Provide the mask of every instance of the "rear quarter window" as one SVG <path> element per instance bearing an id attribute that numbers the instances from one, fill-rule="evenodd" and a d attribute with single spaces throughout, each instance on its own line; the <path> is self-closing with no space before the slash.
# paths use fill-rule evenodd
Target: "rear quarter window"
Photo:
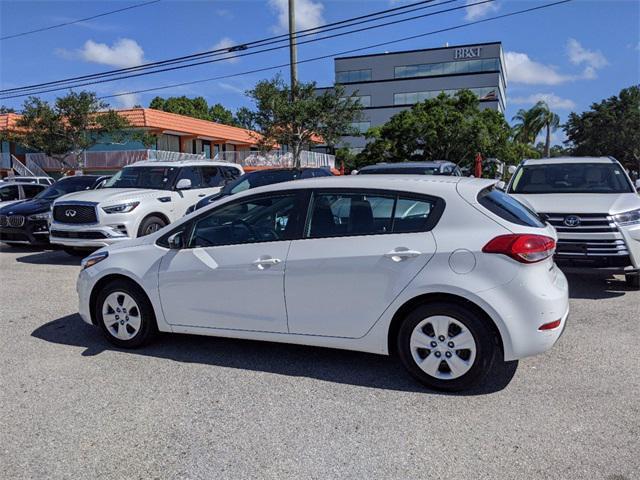
<path id="1" fill-rule="evenodd" d="M 514 198 L 495 188 L 490 187 L 481 191 L 478 195 L 478 201 L 480 205 L 501 218 L 511 223 L 531 227 L 541 228 L 545 226 L 537 214 Z"/>

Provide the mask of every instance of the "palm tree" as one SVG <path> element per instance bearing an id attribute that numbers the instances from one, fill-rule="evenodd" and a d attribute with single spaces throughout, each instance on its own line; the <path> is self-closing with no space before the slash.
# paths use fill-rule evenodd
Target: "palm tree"
<path id="1" fill-rule="evenodd" d="M 517 122 L 514 128 L 514 135 L 516 140 L 522 143 L 533 144 L 536 138 L 544 128 L 546 131 L 546 136 L 544 154 L 545 157 L 549 157 L 550 153 L 551 133 L 555 131 L 559 126 L 559 116 L 551 111 L 547 103 L 541 100 L 536 103 L 531 109 L 527 110 L 520 109 L 512 119 Z"/>

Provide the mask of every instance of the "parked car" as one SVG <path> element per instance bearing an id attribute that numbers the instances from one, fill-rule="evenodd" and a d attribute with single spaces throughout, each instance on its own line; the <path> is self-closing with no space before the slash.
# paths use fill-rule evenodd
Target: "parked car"
<path id="1" fill-rule="evenodd" d="M 640 197 L 623 167 L 614 158 L 565 157 L 546 159 L 526 160 L 521 163 L 507 186 L 507 193 L 528 204 L 547 219 L 556 229 L 559 237 L 556 253 L 556 262 L 561 266 L 593 269 L 624 274 L 628 284 L 636 289 L 640 287 Z"/>
<path id="2" fill-rule="evenodd" d="M 122 348 L 143 346 L 158 331 L 286 342 L 386 354 L 397 351 L 408 371 L 427 386 L 447 390 L 461 390 L 481 382 L 496 358 L 513 360 L 545 351 L 555 343 L 564 328 L 569 309 L 567 280 L 552 262 L 556 231 L 539 220 L 536 214 L 499 190 L 488 180 L 448 177 L 407 180 L 400 176 L 355 176 L 343 178 L 316 178 L 261 187 L 228 196 L 148 236 L 102 249 L 83 260 L 77 285 L 81 317 L 88 323 L 99 326 L 109 341 Z"/>
<path id="3" fill-rule="evenodd" d="M 461 176 L 462 174 L 458 166 L 454 163 L 447 161 L 431 161 L 429 162 L 409 162 L 387 163 L 380 163 L 373 165 L 369 165 L 362 168 L 356 173 L 360 174 L 407 174 L 430 175 L 438 175 Z"/>
<path id="4" fill-rule="evenodd" d="M 9 206 L 0 208 L 0 241 L 12 245 L 28 244 L 41 245 L 49 243 L 49 224 L 51 217 L 51 207 L 54 200 L 64 195 L 74 192 L 97 188 L 109 177 L 94 175 L 81 175 L 63 178 L 52 185 L 47 187 L 30 200 L 24 200 Z M 24 187 L 40 187 L 40 185 L 24 185 Z"/>
<path id="5" fill-rule="evenodd" d="M 196 204 L 190 207 L 186 213 L 190 213 L 224 197 L 249 189 L 272 184 L 301 179 L 329 176 L 333 175 L 330 170 L 323 168 L 280 168 L 276 169 L 267 169 L 250 172 L 225 185 L 220 192 L 202 199 Z"/>
<path id="6" fill-rule="evenodd" d="M 184 215 L 188 207 L 199 199 L 220 191 L 225 182 L 242 175 L 242 167 L 228 163 L 198 160 L 169 162 L 159 161 L 143 161 L 124 168 L 112 177 L 100 191 L 79 192 L 54 202 L 50 239 L 51 243 L 65 246 L 67 252 L 84 256 L 89 250 L 153 233 Z"/>
<path id="7" fill-rule="evenodd" d="M 0 208 L 4 207 L 23 200 L 32 198 L 46 188 L 46 186 L 38 184 L 24 184 L 16 182 L 3 182 L 0 186 Z"/>
<path id="8" fill-rule="evenodd" d="M 3 178 L 5 182 L 31 183 L 34 183 L 47 186 L 52 185 L 56 181 L 52 178 L 47 176 L 23 176 L 15 176 Z"/>

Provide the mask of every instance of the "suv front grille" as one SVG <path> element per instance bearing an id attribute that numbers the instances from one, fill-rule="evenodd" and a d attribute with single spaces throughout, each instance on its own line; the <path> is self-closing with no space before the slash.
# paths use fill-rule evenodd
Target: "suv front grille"
<path id="1" fill-rule="evenodd" d="M 53 213 L 53 217 L 56 222 L 71 224 L 84 224 L 97 223 L 96 209 L 94 205 L 63 204 L 54 206 Z"/>
<path id="2" fill-rule="evenodd" d="M 611 218 L 606 214 L 586 214 L 555 213 L 551 214 L 545 214 L 548 218 L 548 222 L 555 227 L 558 233 L 610 233 L 618 231 L 617 227 Z"/>
<path id="3" fill-rule="evenodd" d="M 51 236 L 56 238 L 79 239 L 102 239 L 107 237 L 103 232 L 87 231 L 73 231 L 51 230 Z"/>
<path id="4" fill-rule="evenodd" d="M 621 239 L 559 239 L 557 243 L 556 254 L 561 257 L 564 256 L 625 256 L 629 255 L 625 242 Z"/>
<path id="5" fill-rule="evenodd" d="M 8 216 L 4 215 L 0 215 L 0 227 L 8 227 L 19 228 L 23 226 L 25 222 L 25 217 L 20 215 L 14 215 Z"/>

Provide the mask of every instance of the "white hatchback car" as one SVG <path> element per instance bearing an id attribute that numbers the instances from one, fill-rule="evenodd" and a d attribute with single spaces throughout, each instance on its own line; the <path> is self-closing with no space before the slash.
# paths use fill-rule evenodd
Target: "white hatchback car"
<path id="1" fill-rule="evenodd" d="M 286 342 L 386 354 L 397 352 L 410 373 L 429 387 L 447 390 L 463 390 L 481 381 L 497 356 L 508 361 L 544 352 L 555 343 L 564 328 L 569 309 L 567 280 L 553 263 L 556 232 L 520 203 L 493 187 L 493 181 L 455 177 L 365 176 L 321 178 L 270 185 L 223 198 L 146 237 L 107 247 L 84 259 L 77 285 L 80 315 L 88 323 L 100 326 L 109 341 L 120 347 L 139 347 L 158 331 Z"/>

